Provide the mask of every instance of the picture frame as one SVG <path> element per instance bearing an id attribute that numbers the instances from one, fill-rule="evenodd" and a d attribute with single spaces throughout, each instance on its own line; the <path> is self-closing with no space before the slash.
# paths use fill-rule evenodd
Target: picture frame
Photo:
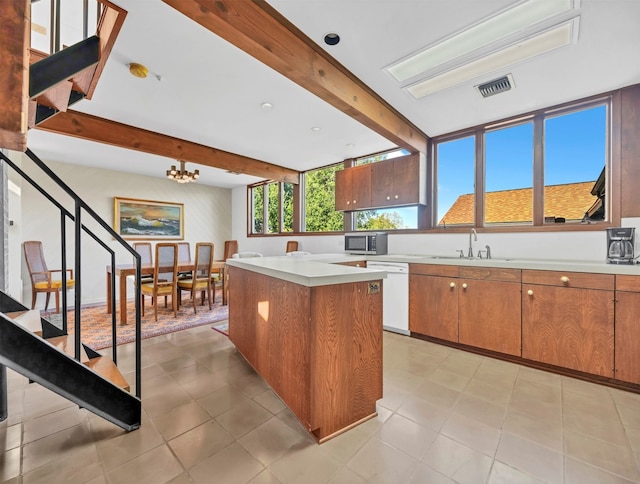
<path id="1" fill-rule="evenodd" d="M 118 197 L 114 197 L 114 229 L 124 240 L 184 240 L 184 203 L 178 203 Z"/>

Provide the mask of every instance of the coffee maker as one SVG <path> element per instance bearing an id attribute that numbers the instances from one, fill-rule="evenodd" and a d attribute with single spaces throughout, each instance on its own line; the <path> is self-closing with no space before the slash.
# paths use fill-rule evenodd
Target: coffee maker
<path id="1" fill-rule="evenodd" d="M 634 236 L 635 228 L 631 227 L 625 227 L 621 228 L 607 228 L 607 262 L 613 264 L 635 264 L 634 251 Z"/>

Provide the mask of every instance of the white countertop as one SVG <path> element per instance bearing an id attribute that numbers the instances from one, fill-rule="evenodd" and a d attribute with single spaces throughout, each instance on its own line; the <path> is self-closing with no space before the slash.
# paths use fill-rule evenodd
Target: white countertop
<path id="1" fill-rule="evenodd" d="M 393 254 L 376 256 L 368 255 L 352 255 L 344 253 L 319 254 L 288 256 L 278 256 L 258 258 L 228 259 L 228 265 L 249 270 L 310 287 L 343 283 L 368 281 L 386 278 L 386 271 L 338 265 L 336 263 L 364 260 L 370 261 L 412 263 L 480 267 L 488 267 L 597 273 L 608 274 L 640 275 L 640 265 L 621 265 L 592 261 L 540 260 L 515 258 L 511 259 L 466 259 L 457 257 L 421 254 Z"/>

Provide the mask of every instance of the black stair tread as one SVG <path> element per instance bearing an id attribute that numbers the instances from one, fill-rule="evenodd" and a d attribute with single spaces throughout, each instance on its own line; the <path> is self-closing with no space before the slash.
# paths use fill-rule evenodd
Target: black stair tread
<path id="1" fill-rule="evenodd" d="M 131 387 L 111 358 L 104 356 L 100 357 L 93 358 L 86 362 L 85 364 L 103 377 L 119 387 L 129 392 Z"/>
<path id="2" fill-rule="evenodd" d="M 45 340 L 63 352 L 70 356 L 75 358 L 75 344 L 74 335 L 65 335 L 61 336 L 57 336 Z M 80 360 L 82 363 L 86 363 L 90 360 L 83 346 L 81 344 L 81 349 Z"/>
<path id="3" fill-rule="evenodd" d="M 8 317 L 14 320 L 14 321 L 38 336 L 42 336 L 42 326 L 40 314 L 40 310 L 27 310 L 25 311 L 18 311 L 5 313 Z"/>

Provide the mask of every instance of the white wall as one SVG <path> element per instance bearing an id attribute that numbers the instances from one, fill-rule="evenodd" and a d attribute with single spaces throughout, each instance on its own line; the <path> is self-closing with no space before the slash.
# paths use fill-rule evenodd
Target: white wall
<path id="1" fill-rule="evenodd" d="M 493 258 L 507 258 L 546 259 L 604 261 L 606 254 L 606 233 L 604 229 L 595 231 L 563 232 L 491 233 L 479 233 L 477 242 L 473 243 L 474 255 L 478 249 L 484 250 L 486 245 L 490 245 Z M 232 199 L 234 218 L 232 226 L 232 237 L 238 240 L 240 251 L 259 251 L 266 255 L 280 255 L 285 252 L 286 241 L 290 239 L 300 241 L 300 250 L 316 253 L 330 253 L 343 252 L 343 236 L 263 237 L 247 238 L 246 233 L 246 187 L 233 189 Z M 456 249 L 468 250 L 470 236 L 466 233 L 410 234 L 391 234 L 389 236 L 389 253 L 408 254 L 457 255 Z M 622 226 L 636 227 L 636 251 L 640 237 L 640 219 L 622 219 Z"/>
<path id="2" fill-rule="evenodd" d="M 231 190 L 194 184 L 181 184 L 162 178 L 148 177 L 54 162 L 47 162 L 51 169 L 112 227 L 113 223 L 114 197 L 120 197 L 184 203 L 185 228 L 185 241 L 191 242 L 193 251 L 196 242 L 211 241 L 215 246 L 214 258 L 219 259 L 223 256 L 224 240 L 231 238 Z M 21 188 L 20 201 L 21 210 L 20 219 L 15 221 L 13 237 L 18 237 L 21 243 L 26 240 L 42 240 L 45 256 L 49 269 L 59 268 L 61 259 L 60 238 L 60 212 L 40 194 L 10 169 L 10 179 Z M 106 297 L 106 266 L 110 264 L 110 254 L 87 235 L 83 235 L 81 243 L 82 255 L 82 303 L 104 302 Z M 54 195 L 57 200 L 74 214 L 74 209 L 68 196 L 60 190 L 54 188 L 42 173 L 29 168 L 34 164 L 23 154 L 21 166 Z M 117 252 L 117 263 L 128 263 L 132 261 L 131 255 L 100 227 L 83 214 L 83 222 Z M 31 306 L 31 288 L 27 269 L 22 255 L 21 274 L 10 273 L 10 279 L 22 278 L 22 301 L 26 306 Z M 67 267 L 73 268 L 74 234 L 71 225 L 67 223 Z M 37 307 L 44 307 L 44 295 L 39 295 Z M 160 173 L 163 167 L 158 167 Z"/>

